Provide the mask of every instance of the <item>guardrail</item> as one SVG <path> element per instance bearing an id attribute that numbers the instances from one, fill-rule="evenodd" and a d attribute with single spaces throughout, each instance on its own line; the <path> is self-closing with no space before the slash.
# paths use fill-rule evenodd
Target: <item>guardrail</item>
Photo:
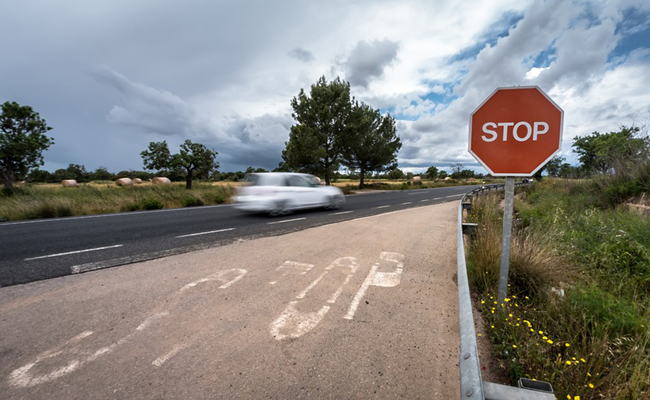
<path id="1" fill-rule="evenodd" d="M 460 399 L 465 400 L 494 400 L 498 399 L 511 400 L 527 399 L 534 400 L 548 400 L 555 399 L 551 385 L 547 382 L 537 381 L 521 378 L 518 383 L 519 388 L 488 382 L 482 380 L 470 293 L 467 273 L 464 244 L 464 234 L 473 234 L 477 231 L 478 225 L 464 222 L 464 210 L 471 210 L 473 200 L 476 196 L 493 191 L 503 190 L 504 184 L 499 185 L 491 185 L 476 189 L 464 195 L 459 205 L 457 227 L 457 267 L 459 310 L 460 340 Z M 517 183 L 517 187 L 523 183 Z"/>

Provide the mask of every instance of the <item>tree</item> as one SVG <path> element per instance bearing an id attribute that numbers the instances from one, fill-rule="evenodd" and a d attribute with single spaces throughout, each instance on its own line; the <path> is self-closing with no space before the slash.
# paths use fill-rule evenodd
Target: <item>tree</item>
<path id="1" fill-rule="evenodd" d="M 548 162 L 545 167 L 545 168 L 547 172 L 548 176 L 555 177 L 559 177 L 562 166 L 565 161 L 565 157 L 556 156 L 549 160 Z"/>
<path id="2" fill-rule="evenodd" d="M 324 176 L 326 184 L 330 185 L 330 175 L 338 169 L 341 151 L 340 144 L 340 137 L 343 133 L 351 110 L 350 91 L 350 84 L 342 81 L 338 78 L 328 83 L 323 75 L 315 85 L 311 86 L 310 97 L 301 89 L 299 95 L 291 100 L 293 111 L 292 116 L 298 123 L 291 127 L 289 139 L 282 153 L 284 163 L 283 168 Z"/>
<path id="3" fill-rule="evenodd" d="M 156 171 L 159 173 L 164 173 L 171 169 L 171 162 L 172 158 L 166 140 L 161 142 L 150 142 L 148 149 L 140 153 L 143 159 L 144 169 Z"/>
<path id="4" fill-rule="evenodd" d="M 88 182 L 90 179 L 90 175 L 86 170 L 84 165 L 73 164 L 69 164 L 68 168 L 65 169 L 65 173 L 66 179 L 73 179 L 79 182 Z"/>
<path id="5" fill-rule="evenodd" d="M 24 179 L 30 171 L 44 164 L 42 152 L 48 149 L 54 143 L 53 139 L 44 134 L 52 128 L 29 106 L 21 106 L 15 102 L 5 102 L 2 106 L 2 112 L 0 116 L 0 179 L 5 187 L 12 187 L 16 181 Z"/>
<path id="6" fill-rule="evenodd" d="M 100 167 L 95 170 L 95 171 L 91 173 L 91 176 L 92 180 L 112 180 L 114 176 L 113 174 L 108 171 L 106 167 Z"/>
<path id="7" fill-rule="evenodd" d="M 357 102 L 353 106 L 343 134 L 339 139 L 341 151 L 341 163 L 351 169 L 359 171 L 360 187 L 364 187 L 364 175 L 369 172 L 386 170 L 397 166 L 397 153 L 401 147 L 400 139 L 396 134 L 395 120 L 388 114 L 382 117 L 379 110 L 375 110 L 366 104 Z"/>
<path id="8" fill-rule="evenodd" d="M 199 143 L 194 143 L 188 139 L 180 147 L 180 153 L 172 155 L 169 150 L 166 141 L 160 142 L 151 142 L 147 150 L 141 152 L 145 168 L 150 170 L 167 171 L 182 173 L 185 177 L 186 183 L 186 189 L 191 189 L 193 179 L 195 174 L 199 176 L 203 175 L 208 176 L 214 169 L 218 168 L 219 163 L 215 161 L 217 152 L 208 148 L 204 145 Z"/>
<path id="9" fill-rule="evenodd" d="M 578 155 L 584 169 L 589 173 L 601 173 L 612 172 L 617 173 L 638 162 L 647 160 L 650 155 L 650 139 L 639 135 L 639 127 L 634 127 L 628 128 L 623 126 L 620 131 L 602 134 L 596 131 L 589 135 L 575 138 L 572 146 Z"/>
<path id="10" fill-rule="evenodd" d="M 396 167 L 393 169 L 391 168 L 387 174 L 387 178 L 391 180 L 400 180 L 405 178 L 405 176 L 404 172 L 400 169 Z"/>
<path id="11" fill-rule="evenodd" d="M 451 166 L 452 174 L 451 173 L 452 178 L 457 179 L 461 178 L 460 177 L 461 172 L 463 169 L 463 164 L 461 163 L 456 163 Z"/>
<path id="12" fill-rule="evenodd" d="M 437 178 L 439 173 L 438 167 L 432 166 L 430 167 L 429 167 L 425 173 L 426 178 L 430 180 L 433 180 Z"/>

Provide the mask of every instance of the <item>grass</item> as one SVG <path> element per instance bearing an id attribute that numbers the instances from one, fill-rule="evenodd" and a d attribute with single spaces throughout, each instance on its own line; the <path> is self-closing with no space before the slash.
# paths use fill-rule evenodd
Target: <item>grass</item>
<path id="1" fill-rule="evenodd" d="M 147 184 L 125 187 L 120 187 L 111 182 L 93 182 L 66 188 L 53 184 L 38 184 L 23 188 L 3 189 L 0 193 L 0 220 L 20 220 L 85 215 L 168 208 L 189 207 L 204 205 L 221 204 L 228 201 L 234 190 L 234 185 L 201 183 L 195 182 L 191 190 L 186 190 L 183 182 L 169 185 L 155 185 Z"/>
<path id="2" fill-rule="evenodd" d="M 468 243 L 468 262 L 470 283 L 481 301 L 481 310 L 490 327 L 490 337 L 514 380 L 525 377 L 548 381 L 553 385 L 557 398 L 588 399 L 604 398 L 621 399 L 650 398 L 650 224 L 650 220 L 631 213 L 623 206 L 612 206 L 599 181 L 568 181 L 547 179 L 518 193 L 515 203 L 516 220 L 511 256 L 508 300 L 502 305 L 496 304 L 500 250 L 501 221 L 500 198 L 492 195 L 482 197 L 475 202 L 467 219 L 480 224 L 476 238 Z"/>
<path id="3" fill-rule="evenodd" d="M 6 188 L 0 189 L 0 221 L 9 221 L 97 214 L 198 206 L 228 203 L 238 183 L 226 182 L 203 183 L 195 181 L 191 190 L 186 190 L 184 183 L 173 183 L 169 185 L 153 185 L 149 183 L 123 187 L 117 186 L 111 181 L 96 181 L 65 188 L 58 184 L 34 184 L 27 187 Z M 478 184 L 480 181 L 427 181 L 420 183 L 413 183 L 406 181 L 367 180 L 366 188 L 372 189 L 400 190 L 433 187 L 455 186 L 461 184 Z M 339 187 L 347 194 L 358 188 L 359 181 L 346 181 L 333 184 Z"/>

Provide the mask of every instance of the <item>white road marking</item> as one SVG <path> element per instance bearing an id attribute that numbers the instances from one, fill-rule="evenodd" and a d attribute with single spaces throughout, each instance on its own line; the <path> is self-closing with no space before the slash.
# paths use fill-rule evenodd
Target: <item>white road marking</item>
<path id="1" fill-rule="evenodd" d="M 344 214 L 353 213 L 353 211 L 343 211 L 341 212 L 340 212 L 329 214 L 330 216 L 335 215 L 340 215 Z"/>
<path id="2" fill-rule="evenodd" d="M 159 367 L 163 364 L 168 360 L 176 355 L 190 345 L 187 343 L 184 344 L 176 345 L 172 350 L 165 354 L 161 356 L 152 362 L 152 365 Z"/>
<path id="3" fill-rule="evenodd" d="M 147 328 L 153 320 L 158 319 L 169 314 L 166 312 L 162 312 L 153 315 L 147 318 L 135 330 L 116 342 L 108 346 L 101 348 L 88 356 L 88 352 L 80 350 L 75 344 L 81 340 L 93 334 L 93 331 L 85 331 L 64 343 L 51 349 L 46 351 L 37 357 L 34 361 L 14 370 L 9 376 L 8 380 L 10 385 L 20 387 L 31 387 L 57 379 L 74 371 L 86 363 L 91 362 L 104 355 L 109 353 L 117 347 L 125 343 L 138 333 L 138 332 Z M 63 354 L 74 357 L 85 356 L 85 359 L 76 358 L 68 361 L 66 365 L 48 373 L 43 373 L 37 376 L 29 371 L 38 364 L 47 359 L 56 357 Z M 61 361 L 63 364 L 67 361 Z"/>
<path id="4" fill-rule="evenodd" d="M 376 264 L 371 267 L 370 272 L 364 281 L 361 287 L 355 296 L 349 308 L 348 312 L 344 318 L 349 320 L 353 319 L 354 314 L 355 314 L 361 300 L 365 294 L 368 288 L 372 282 L 379 266 L 380 265 Z"/>
<path id="5" fill-rule="evenodd" d="M 315 312 L 299 312 L 296 306 L 300 301 L 291 301 L 277 319 L 272 322 L 269 327 L 270 333 L 277 340 L 282 340 L 288 338 L 298 338 L 315 328 L 331 308 L 327 304 Z M 323 273 L 304 290 L 295 297 L 300 300 L 303 299 L 312 288 L 327 274 L 333 269 L 337 267 L 345 268 L 341 271 L 347 275 L 344 281 L 327 301 L 327 303 L 334 304 L 342 292 L 344 286 L 348 283 L 358 267 L 355 257 L 344 257 L 336 260 L 327 267 Z"/>
<path id="6" fill-rule="evenodd" d="M 403 266 L 404 255 L 400 253 L 388 252 L 382 252 L 380 255 L 380 263 L 374 264 L 359 290 L 355 296 L 348 310 L 348 312 L 344 317 L 345 319 L 352 320 L 361 301 L 370 286 L 385 287 L 394 287 L 400 284 Z M 396 264 L 394 272 L 377 272 L 382 260 Z"/>
<path id="7" fill-rule="evenodd" d="M 279 317 L 271 323 L 270 332 L 276 340 L 280 340 L 288 338 L 298 338 L 313 329 L 321 320 L 329 310 L 331 306 L 323 306 L 319 311 L 311 313 L 301 313 L 294 308 L 298 301 L 291 301 Z M 281 334 L 280 329 L 288 325 L 293 325 L 293 329 L 287 334 Z"/>
<path id="8" fill-rule="evenodd" d="M 196 236 L 210 234 L 223 232 L 230 231 L 234 230 L 236 228 L 226 228 L 228 229 L 223 229 L 211 231 L 197 233 L 182 235 L 174 237 L 176 238 L 183 238 Z"/>
<path id="9" fill-rule="evenodd" d="M 180 289 L 179 288 L 179 292 L 183 292 L 201 283 L 212 281 L 219 281 L 223 283 L 218 289 L 225 289 L 240 280 L 244 277 L 248 271 L 244 269 L 230 269 L 228 270 L 224 270 L 187 284 Z M 231 274 L 233 272 L 236 276 L 233 278 L 227 275 Z"/>
<path id="10" fill-rule="evenodd" d="M 373 286 L 382 287 L 394 287 L 400 284 L 403 268 L 404 255 L 400 253 L 388 252 L 383 252 L 379 255 L 381 260 L 396 263 L 395 272 L 377 272 L 374 276 L 372 284 Z"/>
<path id="11" fill-rule="evenodd" d="M 8 382 L 11 386 L 20 387 L 31 387 L 57 379 L 74 371 L 83 365 L 109 353 L 130 340 L 140 332 L 148 328 L 157 320 L 170 315 L 169 311 L 161 311 L 153 314 L 148 317 L 131 332 L 116 342 L 92 352 L 80 348 L 77 343 L 93 334 L 93 331 L 85 331 L 60 345 L 54 347 L 38 355 L 34 361 L 12 371 L 8 377 Z M 177 296 L 186 290 L 203 282 L 216 280 L 224 283 L 218 288 L 225 289 L 241 279 L 248 272 L 243 269 L 232 269 L 218 272 L 209 276 L 186 285 L 179 289 Z M 177 346 L 169 352 L 155 360 L 153 364 L 159 366 L 190 344 L 186 342 Z M 52 363 L 55 369 L 47 373 L 48 366 L 39 367 L 39 371 L 30 371 L 42 361 L 56 357 L 62 359 Z M 234 273 L 238 274 L 233 278 L 227 274 Z"/>
<path id="12" fill-rule="evenodd" d="M 390 205 L 383 205 L 385 206 L 381 206 L 374 208 L 377 209 L 381 209 L 390 207 Z"/>
<path id="13" fill-rule="evenodd" d="M 286 220 L 273 222 L 269 222 L 268 224 L 279 224 L 288 222 L 292 222 L 297 221 L 304 220 L 307 218 L 305 217 L 301 218 L 298 218 Z"/>
<path id="14" fill-rule="evenodd" d="M 412 202 L 406 202 L 404 203 L 401 204 L 404 205 L 412 204 Z"/>
<path id="15" fill-rule="evenodd" d="M 420 200 L 420 202 L 427 202 L 430 200 L 428 199 L 422 199 L 424 200 Z"/>
<path id="16" fill-rule="evenodd" d="M 24 261 L 28 261 L 41 259 L 55 257 L 82 253 L 102 250 L 122 247 L 124 245 L 120 244 L 118 245 L 108 246 L 96 248 L 80 250 L 62 253 L 53 254 L 49 255 L 29 258 L 24 259 Z"/>
<path id="17" fill-rule="evenodd" d="M 443 198 L 441 197 L 437 197 L 432 200 L 436 201 L 434 200 L 439 200 Z"/>
<path id="18" fill-rule="evenodd" d="M 445 197 L 448 198 L 449 198 L 461 196 L 464 194 L 455 194 L 457 195 L 451 195 Z"/>
<path id="19" fill-rule="evenodd" d="M 276 268 L 276 272 L 282 269 L 290 268 L 295 269 L 300 271 L 301 270 L 303 271 L 299 273 L 303 275 L 305 274 L 314 267 L 314 264 L 298 263 L 300 262 L 290 261 L 285 261 L 283 264 Z"/>
<path id="20" fill-rule="evenodd" d="M 300 293 L 295 297 L 298 299 L 303 299 L 309 291 L 310 290 L 327 274 L 330 271 L 326 270 L 315 280 L 309 285 Z"/>

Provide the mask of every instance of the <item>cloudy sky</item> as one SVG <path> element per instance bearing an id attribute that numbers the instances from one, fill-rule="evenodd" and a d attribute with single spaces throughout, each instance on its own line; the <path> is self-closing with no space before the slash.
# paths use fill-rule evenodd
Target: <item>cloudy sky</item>
<path id="1" fill-rule="evenodd" d="M 271 169 L 277 166 L 292 123 L 290 99 L 323 75 L 329 80 L 339 77 L 350 82 L 353 96 L 394 116 L 403 145 L 398 157 L 400 169 L 419 172 L 432 165 L 447 169 L 455 162 L 485 172 L 467 151 L 469 114 L 498 86 L 538 85 L 565 110 L 563 156 L 575 163 L 570 144 L 576 135 L 615 130 L 621 125 L 646 125 L 650 117 L 650 0 L 571 1 L 567 0 L 528 1 L 492 0 L 479 1 L 391 0 L 265 1 L 62 0 L 58 1 L 8 0 L 0 2 L 0 102 L 12 101 L 31 106 L 50 124 L 55 143 L 45 154 L 45 169 L 52 171 L 74 162 L 92 170 L 102 166 L 114 171 L 144 168 L 139 154 L 152 141 L 167 140 L 173 153 L 186 138 L 203 143 L 217 151 L 222 171 L 243 170 L 249 166 Z"/>

